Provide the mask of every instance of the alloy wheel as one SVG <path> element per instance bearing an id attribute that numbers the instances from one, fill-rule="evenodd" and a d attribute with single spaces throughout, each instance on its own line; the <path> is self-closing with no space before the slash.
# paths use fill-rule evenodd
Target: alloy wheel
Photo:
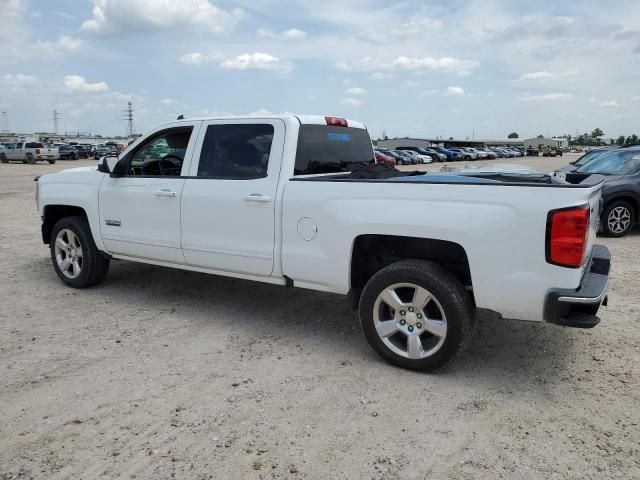
<path id="1" fill-rule="evenodd" d="M 71 229 L 62 229 L 56 236 L 54 249 L 56 262 L 58 267 L 65 277 L 72 279 L 77 278 L 81 272 L 83 264 L 83 253 L 82 246 L 77 235 Z"/>

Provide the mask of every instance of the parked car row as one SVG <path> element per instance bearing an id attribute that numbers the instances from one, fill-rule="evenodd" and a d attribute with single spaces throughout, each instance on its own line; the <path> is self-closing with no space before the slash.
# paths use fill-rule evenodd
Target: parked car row
<path id="1" fill-rule="evenodd" d="M 577 160 L 558 170 L 556 174 L 569 179 L 573 182 L 594 174 L 599 174 L 605 176 L 605 181 L 602 191 L 602 206 L 600 220 L 600 226 L 603 233 L 611 237 L 621 237 L 628 234 L 636 224 L 640 223 L 640 145 L 626 145 L 619 147 L 610 147 L 591 150 Z"/>
<path id="2" fill-rule="evenodd" d="M 40 142 L 17 142 L 15 143 L 4 143 L 0 144 L 0 162 L 5 163 L 13 161 L 18 161 L 27 164 L 33 164 L 39 161 L 46 161 L 53 165 L 58 159 L 65 160 L 74 160 L 90 158 L 98 159 L 104 156 L 112 155 L 117 156 L 122 149 L 120 145 L 113 143 L 109 143 L 102 145 L 82 144 L 75 142 L 55 144 L 51 146 L 46 146 Z"/>
<path id="3" fill-rule="evenodd" d="M 524 147 L 488 147 L 484 149 L 469 147 L 457 147 L 447 148 L 440 146 L 421 147 L 403 146 L 392 149 L 379 147 L 375 148 L 376 158 L 380 157 L 379 163 L 383 163 L 392 164 L 390 159 L 395 160 L 396 165 L 421 164 L 434 162 L 488 160 L 499 158 L 507 158 L 524 157 L 527 153 Z M 382 156 L 388 158 L 382 160 Z"/>

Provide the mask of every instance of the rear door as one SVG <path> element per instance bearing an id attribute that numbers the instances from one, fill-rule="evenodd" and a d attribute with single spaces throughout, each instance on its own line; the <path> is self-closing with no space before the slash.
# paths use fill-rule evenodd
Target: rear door
<path id="1" fill-rule="evenodd" d="M 273 269 L 275 240 L 275 201 L 284 143 L 285 123 L 277 119 L 248 119 L 244 120 L 221 120 L 204 122 L 201 128 L 190 176 L 186 181 L 182 197 L 182 248 L 187 263 L 197 267 L 269 277 Z"/>

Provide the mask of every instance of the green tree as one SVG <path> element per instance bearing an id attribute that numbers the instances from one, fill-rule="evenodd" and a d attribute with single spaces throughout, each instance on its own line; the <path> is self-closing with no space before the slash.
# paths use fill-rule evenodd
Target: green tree
<path id="1" fill-rule="evenodd" d="M 622 134 L 621 136 L 617 138 L 616 143 L 618 145 L 624 145 L 625 143 L 625 138 Z"/>
<path id="2" fill-rule="evenodd" d="M 637 135 L 636 134 L 630 135 L 632 136 L 627 137 L 626 142 L 628 144 L 637 144 L 639 143 L 639 139 Z"/>
<path id="3" fill-rule="evenodd" d="M 594 144 L 599 145 L 603 142 L 602 141 L 601 139 L 604 135 L 604 132 L 599 128 L 595 128 L 590 135 L 593 140 Z"/>
<path id="4" fill-rule="evenodd" d="M 536 137 L 540 139 L 545 137 L 543 136 L 545 135 L 540 134 Z"/>
<path id="5" fill-rule="evenodd" d="M 515 132 L 513 132 L 508 135 L 509 140 L 510 139 L 515 139 L 519 138 L 519 134 Z"/>

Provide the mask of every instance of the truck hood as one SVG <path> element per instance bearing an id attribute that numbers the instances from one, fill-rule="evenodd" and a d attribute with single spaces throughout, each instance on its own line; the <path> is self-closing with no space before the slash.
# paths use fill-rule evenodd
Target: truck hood
<path id="1" fill-rule="evenodd" d="M 77 167 L 65 169 L 58 172 L 46 174 L 38 177 L 38 181 L 42 183 L 87 183 L 87 181 L 93 181 L 93 178 L 97 175 L 103 175 L 97 171 L 97 166 L 86 166 L 84 167 Z"/>

